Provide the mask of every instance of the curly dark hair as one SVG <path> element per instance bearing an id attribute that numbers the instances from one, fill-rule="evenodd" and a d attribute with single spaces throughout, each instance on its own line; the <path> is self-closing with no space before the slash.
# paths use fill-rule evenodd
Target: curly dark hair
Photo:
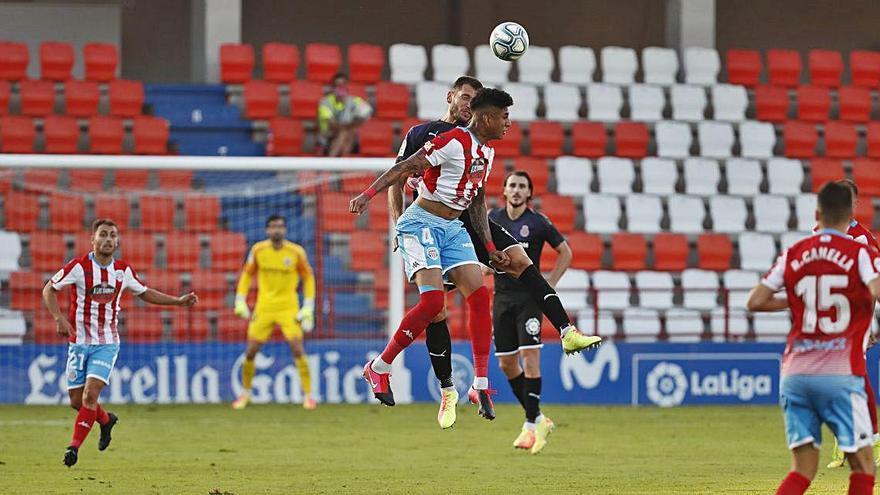
<path id="1" fill-rule="evenodd" d="M 513 99 L 509 94 L 502 90 L 484 87 L 478 90 L 476 94 L 473 98 L 470 103 L 471 110 L 475 111 L 480 109 L 489 107 L 504 108 L 509 107 L 513 105 Z"/>

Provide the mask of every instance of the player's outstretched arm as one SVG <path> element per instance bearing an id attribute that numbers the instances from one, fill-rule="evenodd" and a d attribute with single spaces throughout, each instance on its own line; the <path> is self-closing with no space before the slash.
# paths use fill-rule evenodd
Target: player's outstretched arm
<path id="1" fill-rule="evenodd" d="M 57 301 L 57 291 L 52 287 L 52 283 L 50 280 L 44 287 L 42 293 L 42 298 L 45 306 L 55 321 L 57 326 L 56 331 L 58 335 L 66 337 L 71 335 L 74 331 L 73 328 L 69 322 L 64 316 L 59 307 Z"/>
<path id="2" fill-rule="evenodd" d="M 188 307 L 192 306 L 198 302 L 198 297 L 192 292 L 178 297 L 169 295 L 159 291 L 149 288 L 137 297 L 148 303 L 156 305 L 181 306 Z"/>
<path id="3" fill-rule="evenodd" d="M 555 289 L 556 285 L 566 271 L 570 266 L 573 255 L 570 247 L 565 240 L 554 248 L 558 254 L 553 269 L 547 278 L 548 284 Z"/>
<path id="4" fill-rule="evenodd" d="M 389 212 L 392 224 L 396 224 L 404 209 L 404 188 L 407 179 L 403 178 L 395 184 L 389 187 L 388 192 L 388 200 Z M 392 237 L 393 246 L 393 250 L 396 251 L 398 247 L 396 237 Z"/>
<path id="5" fill-rule="evenodd" d="M 510 260 L 506 253 L 497 249 L 492 239 L 488 221 L 488 213 L 485 198 L 485 188 L 481 187 L 477 192 L 467 210 L 467 214 L 470 216 L 471 222 L 480 240 L 486 247 L 492 262 L 498 266 L 505 266 L 509 264 Z"/>
<path id="6" fill-rule="evenodd" d="M 746 304 L 746 308 L 752 312 L 769 312 L 786 310 L 789 307 L 787 298 L 776 298 L 773 290 L 759 282 L 750 292 Z"/>
<path id="7" fill-rule="evenodd" d="M 370 199 L 380 192 L 392 185 L 398 183 L 410 175 L 419 174 L 433 165 L 428 161 L 424 150 L 420 150 L 410 157 L 397 163 L 375 180 L 373 184 L 362 193 L 357 196 L 350 201 L 350 212 L 360 214 L 365 211 Z"/>

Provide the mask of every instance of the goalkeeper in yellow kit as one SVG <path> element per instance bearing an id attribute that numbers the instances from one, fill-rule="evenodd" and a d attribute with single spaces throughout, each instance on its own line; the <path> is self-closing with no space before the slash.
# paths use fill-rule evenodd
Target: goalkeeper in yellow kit
<path id="1" fill-rule="evenodd" d="M 303 344 L 303 331 L 311 332 L 314 327 L 315 280 L 305 251 L 301 246 L 286 239 L 287 232 L 285 218 L 273 214 L 266 220 L 266 232 L 268 239 L 257 243 L 251 248 L 237 287 L 234 312 L 237 316 L 250 319 L 247 334 L 246 356 L 242 368 L 242 382 L 244 393 L 231 405 L 235 409 L 244 409 L 249 403 L 252 380 L 255 374 L 255 358 L 260 349 L 272 334 L 277 324 L 289 343 L 299 375 L 304 396 L 303 405 L 305 409 L 314 409 L 317 405 L 311 394 L 310 371 Z M 253 314 L 249 308 L 246 301 L 252 278 L 256 273 L 258 284 L 258 294 Z M 297 290 L 302 281 L 304 300 L 300 309 Z"/>

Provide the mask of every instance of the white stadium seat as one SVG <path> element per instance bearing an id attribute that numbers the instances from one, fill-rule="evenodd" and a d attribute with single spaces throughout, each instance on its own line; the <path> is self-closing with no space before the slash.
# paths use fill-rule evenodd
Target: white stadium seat
<path id="1" fill-rule="evenodd" d="M 740 257 L 740 268 L 746 270 L 750 270 L 765 271 L 769 269 L 777 255 L 777 251 L 775 245 L 772 235 L 753 232 L 744 232 L 739 235 L 738 241 Z"/>
<path id="2" fill-rule="evenodd" d="M 563 275 L 557 284 L 556 289 L 563 306 L 568 310 L 573 311 L 581 310 L 589 307 L 587 300 L 587 291 L 589 288 L 589 278 L 587 272 L 583 270 L 573 269 L 569 269 Z"/>
<path id="3" fill-rule="evenodd" d="M 707 103 L 705 89 L 699 86 L 685 85 L 673 85 L 670 90 L 670 98 L 672 110 L 672 119 L 680 121 L 700 121 L 705 119 L 704 114 Z"/>
<path id="4" fill-rule="evenodd" d="M 633 84 L 635 76 L 638 65 L 636 53 L 634 49 L 614 46 L 607 46 L 602 48 L 600 54 L 603 78 L 603 82 L 615 84 Z"/>
<path id="5" fill-rule="evenodd" d="M 675 50 L 670 48 L 652 47 L 647 47 L 642 50 L 642 69 L 645 83 L 651 84 L 668 85 L 675 84 L 679 66 L 678 56 Z"/>
<path id="6" fill-rule="evenodd" d="M 526 52 L 517 62 L 519 77 L 519 81 L 525 83 L 543 84 L 551 81 L 551 75 L 555 66 L 552 50 L 548 47 L 536 46 L 532 45 Z"/>
<path id="7" fill-rule="evenodd" d="M 812 230 L 816 225 L 815 215 L 817 206 L 817 199 L 816 194 L 800 194 L 795 197 L 795 207 L 797 222 L 797 228 L 799 231 L 808 232 Z"/>
<path id="8" fill-rule="evenodd" d="M 657 340 L 661 327 L 658 311 L 652 309 L 638 308 L 626 308 L 623 312 L 622 322 L 624 334 L 628 342 L 652 342 Z"/>
<path id="9" fill-rule="evenodd" d="M 504 91 L 510 94 L 515 104 L 509 108 L 510 119 L 514 121 L 527 122 L 536 119 L 538 106 L 540 102 L 537 89 L 534 85 L 519 83 L 510 83 L 503 86 Z"/>
<path id="10" fill-rule="evenodd" d="M 788 222 L 790 215 L 790 205 L 787 199 L 782 196 L 768 195 L 758 195 L 753 198 L 753 206 L 755 221 L 755 230 L 761 232 L 781 233 L 788 231 Z"/>
<path id="11" fill-rule="evenodd" d="M 730 337 L 741 339 L 747 335 L 749 330 L 749 325 L 746 312 L 744 307 L 732 307 L 727 311 L 722 307 L 711 310 L 710 317 L 710 328 L 713 335 L 713 340 L 720 341 L 724 341 L 726 324 Z"/>
<path id="12" fill-rule="evenodd" d="M 731 158 L 726 161 L 726 175 L 728 187 L 728 194 L 735 195 L 743 195 L 752 196 L 760 193 L 760 185 L 763 179 L 763 173 L 759 160 L 739 158 Z"/>
<path id="13" fill-rule="evenodd" d="M 703 321 L 699 311 L 682 308 L 673 308 L 666 311 L 665 315 L 666 321 L 666 333 L 670 342 L 699 342 L 702 338 L 704 327 Z"/>
<path id="14" fill-rule="evenodd" d="M 625 201 L 627 216 L 627 229 L 629 232 L 646 233 L 656 233 L 661 231 L 660 225 L 663 214 L 661 199 L 657 196 L 645 194 L 631 194 L 626 197 Z"/>
<path id="15" fill-rule="evenodd" d="M 635 276 L 635 281 L 636 287 L 639 291 L 639 306 L 647 308 L 660 309 L 667 309 L 673 307 L 673 298 L 674 284 L 671 274 L 667 272 L 643 271 L 638 271 Z"/>
<path id="16" fill-rule="evenodd" d="M 597 292 L 599 310 L 608 309 L 623 309 L 629 307 L 630 291 L 630 279 L 626 273 L 613 271 L 599 270 L 592 273 L 592 286 Z"/>
<path id="17" fill-rule="evenodd" d="M 769 189 L 769 193 L 778 194 L 794 195 L 802 192 L 801 187 L 804 181 L 804 171 L 800 160 L 785 158 L 771 158 L 767 164 L 767 174 Z"/>
<path id="18" fill-rule="evenodd" d="M 433 73 L 433 80 L 450 84 L 457 78 L 470 72 L 470 57 L 467 48 L 463 46 L 444 44 L 437 44 L 432 47 L 431 54 Z"/>
<path id="19" fill-rule="evenodd" d="M 559 48 L 560 81 L 564 83 L 575 84 L 587 84 L 592 82 L 596 66 L 596 61 L 595 54 L 592 48 L 567 45 Z"/>
<path id="20" fill-rule="evenodd" d="M 783 250 L 788 248 L 795 243 L 813 234 L 811 231 L 790 231 L 783 233 L 780 237 L 780 243 Z"/>
<path id="21" fill-rule="evenodd" d="M 758 272 L 738 269 L 731 269 L 723 273 L 723 283 L 728 295 L 728 303 L 731 308 L 744 309 L 748 294 L 753 287 L 758 283 L 760 278 Z"/>
<path id="22" fill-rule="evenodd" d="M 712 159 L 695 157 L 685 159 L 684 164 L 685 190 L 687 194 L 708 196 L 718 194 L 718 187 L 721 177 L 719 165 L 717 161 Z"/>
<path id="23" fill-rule="evenodd" d="M 411 84 L 418 83 L 425 80 L 424 74 L 428 64 L 427 54 L 424 46 L 399 43 L 391 45 L 389 49 L 389 58 L 390 76 L 391 80 L 395 82 Z M 449 81 L 445 81 L 445 85 L 449 86 Z"/>
<path id="24" fill-rule="evenodd" d="M 663 111 L 666 104 L 664 93 L 662 88 L 658 86 L 643 84 L 634 84 L 628 87 L 628 98 L 630 109 L 630 120 L 639 121 L 652 122 L 662 120 L 663 116 Z"/>
<path id="25" fill-rule="evenodd" d="M 573 196 L 582 196 L 590 193 L 590 187 L 593 177 L 592 163 L 589 159 L 569 156 L 562 156 L 555 159 L 555 172 L 558 194 Z"/>
<path id="26" fill-rule="evenodd" d="M 740 124 L 739 129 L 741 152 L 741 156 L 755 158 L 768 158 L 772 156 L 776 141 L 775 131 L 772 123 L 765 122 L 747 121 Z"/>
<path id="27" fill-rule="evenodd" d="M 791 328 L 790 316 L 788 312 L 753 313 L 753 324 L 757 341 L 766 342 L 778 342 L 785 341 Z"/>
<path id="28" fill-rule="evenodd" d="M 17 271 L 19 268 L 19 259 L 21 255 L 21 241 L 19 235 L 14 232 L 0 230 L 0 273 Z"/>
<path id="29" fill-rule="evenodd" d="M 544 102 L 546 110 L 546 119 L 565 122 L 572 122 L 579 119 L 579 110 L 582 104 L 582 99 L 580 89 L 576 86 L 568 84 L 551 83 L 544 85 Z"/>
<path id="30" fill-rule="evenodd" d="M 713 229 L 715 232 L 728 233 L 737 233 L 745 230 L 745 224 L 747 217 L 747 213 L 746 204 L 743 198 L 730 196 L 712 196 L 709 201 L 709 208 L 713 223 Z"/>
<path id="31" fill-rule="evenodd" d="M 725 84 L 718 84 L 712 86 L 710 90 L 713 110 L 713 120 L 735 122 L 740 122 L 746 120 L 746 111 L 748 107 L 748 95 L 744 86 Z"/>
<path id="32" fill-rule="evenodd" d="M 679 158 L 683 158 L 690 155 L 690 149 L 692 142 L 692 136 L 690 128 L 687 123 L 671 121 L 660 121 L 655 124 L 655 138 L 657 145 L 658 155 L 662 157 Z"/>
<path id="33" fill-rule="evenodd" d="M 689 47 L 685 51 L 684 58 L 685 80 L 688 84 L 711 85 L 717 83 L 717 77 L 721 67 L 720 58 L 717 51 L 712 48 Z"/>
<path id="34" fill-rule="evenodd" d="M 597 319 L 595 316 L 596 314 L 592 308 L 580 310 L 577 314 L 577 328 L 587 334 L 596 334 L 603 337 L 613 337 L 616 335 L 617 325 L 612 312 L 609 310 L 599 310 Z"/>
<path id="35" fill-rule="evenodd" d="M 586 87 L 588 120 L 611 122 L 615 122 L 620 120 L 620 115 L 623 104 L 622 92 L 620 87 L 606 84 L 591 84 Z"/>
<path id="36" fill-rule="evenodd" d="M 670 230 L 674 232 L 683 233 L 700 233 L 704 231 L 703 223 L 705 218 L 705 208 L 702 200 L 697 197 L 674 194 L 668 197 L 668 206 L 670 221 Z"/>
<path id="37" fill-rule="evenodd" d="M 11 345 L 21 345 L 26 332 L 26 323 L 24 317 L 20 311 L 12 311 L 5 309 L 0 309 L 0 346 Z"/>
<path id="38" fill-rule="evenodd" d="M 732 151 L 735 140 L 733 128 L 731 124 L 724 122 L 708 121 L 698 122 L 698 140 L 700 148 L 700 155 L 705 157 L 722 158 L 727 158 L 732 156 Z"/>
<path id="39" fill-rule="evenodd" d="M 719 285 L 718 276 L 715 272 L 706 270 L 696 269 L 685 269 L 681 274 L 681 282 L 684 293 L 683 300 L 683 307 L 691 309 L 711 309 L 717 306 L 718 292 Z"/>
<path id="40" fill-rule="evenodd" d="M 611 157 L 600 157 L 597 162 L 597 172 L 599 183 L 599 191 L 603 193 L 620 194 L 629 194 L 632 190 L 632 184 L 635 178 L 635 170 L 632 160 L 627 158 Z"/>
<path id="41" fill-rule="evenodd" d="M 678 178 L 677 168 L 674 160 L 652 157 L 646 157 L 641 160 L 640 165 L 643 192 L 653 194 L 669 195 L 675 193 L 675 188 Z"/>
<path id="42" fill-rule="evenodd" d="M 424 120 L 432 120 L 440 118 L 446 113 L 448 106 L 445 97 L 449 90 L 449 84 L 437 82 L 420 82 L 416 84 L 416 101 L 418 118 Z"/>
<path id="43" fill-rule="evenodd" d="M 509 72 L 512 64 L 499 59 L 493 54 L 489 45 L 480 45 L 474 48 L 474 62 L 476 78 L 480 80 L 484 85 L 490 86 L 503 84 L 509 82 Z"/>
<path id="44" fill-rule="evenodd" d="M 602 194 L 590 194 L 585 196 L 583 205 L 585 222 L 585 230 L 594 233 L 612 233 L 620 231 L 619 222 L 621 211 L 620 201 L 617 196 Z"/>

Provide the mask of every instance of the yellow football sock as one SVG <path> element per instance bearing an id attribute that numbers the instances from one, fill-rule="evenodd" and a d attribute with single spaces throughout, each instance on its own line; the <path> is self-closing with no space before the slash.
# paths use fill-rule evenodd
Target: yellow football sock
<path id="1" fill-rule="evenodd" d="M 246 393 L 250 393 L 253 379 L 256 370 L 255 365 L 255 361 L 251 359 L 245 359 L 242 368 L 242 384 L 244 389 Z"/>
<path id="2" fill-rule="evenodd" d="M 310 371 L 307 357 L 303 356 L 298 358 L 297 358 L 295 363 L 299 373 L 303 394 L 306 396 L 310 395 L 311 391 L 311 386 Z"/>

